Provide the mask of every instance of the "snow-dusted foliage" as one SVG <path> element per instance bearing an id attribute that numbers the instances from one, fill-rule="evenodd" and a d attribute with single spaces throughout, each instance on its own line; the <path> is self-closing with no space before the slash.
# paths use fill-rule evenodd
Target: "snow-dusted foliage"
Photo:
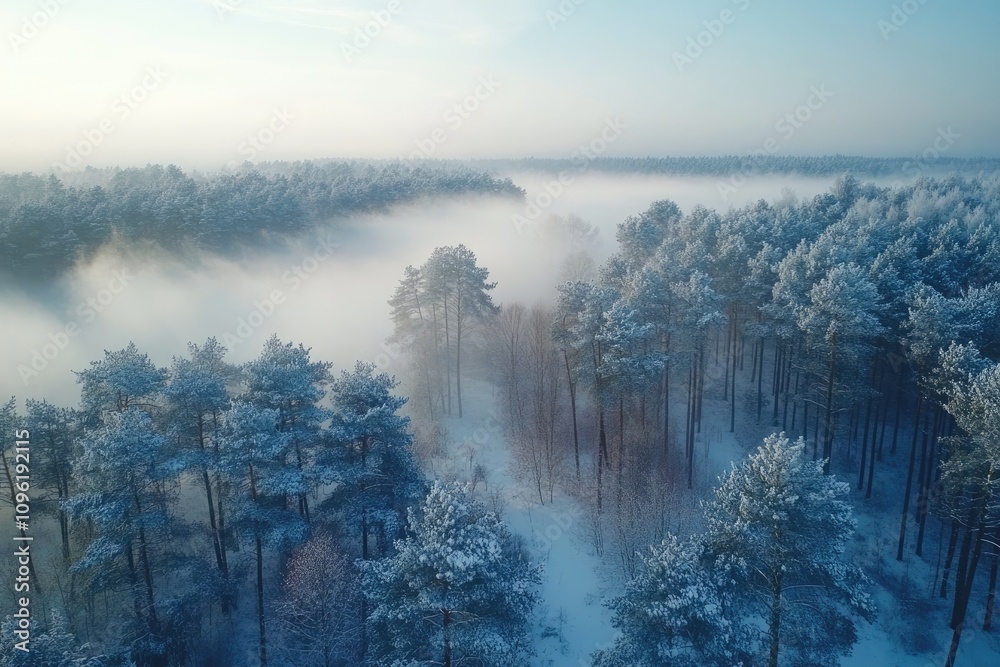
<path id="1" fill-rule="evenodd" d="M 125 348 L 117 351 L 106 351 L 103 360 L 91 362 L 89 368 L 76 374 L 77 380 L 81 385 L 81 411 L 88 426 L 98 426 L 102 415 L 110 411 L 123 411 L 131 407 L 141 407 L 148 410 L 152 398 L 161 391 L 167 375 L 165 370 L 157 368 L 145 353 L 140 353 L 133 342 Z"/>
<path id="2" fill-rule="evenodd" d="M 294 463 L 287 462 L 291 444 L 288 435 L 277 430 L 279 416 L 277 411 L 258 407 L 247 403 L 236 401 L 223 415 L 223 424 L 220 436 L 221 448 L 220 469 L 232 486 L 233 492 L 230 526 L 238 534 L 251 539 L 258 537 L 268 546 L 283 548 L 296 545 L 306 537 L 307 529 L 303 520 L 283 499 L 304 493 L 307 488 L 304 476 Z"/>
<path id="3" fill-rule="evenodd" d="M 1000 364 L 983 364 L 976 349 L 953 348 L 942 356 L 945 362 L 956 357 L 965 360 L 966 376 L 954 373 L 955 378 L 946 392 L 949 398 L 946 407 L 960 428 L 959 434 L 945 440 L 948 457 L 941 465 L 941 478 L 944 490 L 938 507 L 944 514 L 967 527 L 960 554 L 951 619 L 953 635 L 947 663 L 949 667 L 954 664 L 962 635 L 978 562 L 982 555 L 984 546 L 995 548 L 994 539 L 1000 525 Z M 994 603 L 997 566 L 994 555 L 991 576 L 991 587 L 984 625 L 987 630 L 990 626 Z"/>
<path id="4" fill-rule="evenodd" d="M 607 602 L 615 614 L 613 622 L 620 634 L 613 647 L 594 654 L 594 665 L 598 667 L 665 667 L 669 666 L 710 667 L 735 667 L 752 664 L 746 652 L 748 645 L 747 628 L 734 619 L 734 591 L 723 570 L 712 569 L 703 538 L 697 537 L 684 539 L 669 534 L 661 544 L 650 548 L 643 557 L 644 571 L 627 584 L 624 595 Z"/>
<path id="5" fill-rule="evenodd" d="M 369 558 L 369 538 L 374 533 L 379 553 L 384 555 L 392 540 L 401 535 L 406 508 L 422 496 L 425 489 L 421 474 L 410 450 L 412 439 L 408 431 L 409 419 L 397 413 L 408 400 L 391 393 L 398 383 L 385 373 L 376 374 L 373 364 L 358 362 L 352 372 L 344 371 L 332 384 L 331 393 L 334 409 L 329 434 L 330 444 L 319 460 L 325 469 L 333 471 L 338 484 L 322 509 L 344 515 L 348 534 L 359 538 L 363 560 Z"/>
<path id="6" fill-rule="evenodd" d="M 473 499 L 467 487 L 435 483 L 419 511 L 409 512 L 409 537 L 396 543 L 396 554 L 383 560 L 364 562 L 363 589 L 373 608 L 368 620 L 373 654 L 378 656 L 378 664 L 398 666 L 475 664 L 494 666 L 528 665 L 529 646 L 526 625 L 537 599 L 534 587 L 539 581 L 539 569 L 528 562 L 502 521 Z"/>
<path id="7" fill-rule="evenodd" d="M 327 483 L 333 479 L 335 473 L 318 462 L 323 444 L 320 434 L 322 424 L 332 415 L 319 404 L 325 395 L 329 380 L 330 362 L 312 362 L 309 349 L 300 344 L 283 343 L 274 335 L 267 340 L 260 356 L 243 367 L 246 391 L 242 399 L 261 409 L 273 410 L 278 414 L 277 429 L 286 436 L 288 450 L 282 455 L 298 472 L 286 474 L 298 477 L 302 487 L 296 492 L 289 490 L 284 492 L 297 495 L 298 511 L 308 523 L 310 519 L 308 491 L 321 483 Z"/>
<path id="8" fill-rule="evenodd" d="M 875 611 L 867 579 L 843 554 L 856 525 L 845 497 L 849 486 L 823 473 L 822 463 L 806 460 L 802 441 L 792 443 L 782 434 L 770 434 L 756 453 L 725 475 L 712 500 L 704 504 L 707 527 L 704 534 L 683 540 L 670 535 L 644 559 L 646 570 L 629 584 L 624 595 L 608 603 L 615 612 L 615 625 L 623 632 L 612 649 L 595 653 L 595 664 L 604 667 L 631 665 L 770 665 L 836 665 L 858 639 L 853 618 L 873 619 Z"/>
<path id="9" fill-rule="evenodd" d="M 94 535 L 85 552 L 71 570 L 89 575 L 91 595 L 124 587 L 131 591 L 135 616 L 130 620 L 127 641 L 137 662 L 150 665 L 180 664 L 184 656 L 185 633 L 194 619 L 189 614 L 176 615 L 177 606 L 163 604 L 166 600 L 161 589 L 165 565 L 161 552 L 173 520 L 170 509 L 174 487 L 171 483 L 181 468 L 168 457 L 167 438 L 155 432 L 150 416 L 136 406 L 106 414 L 103 428 L 90 430 L 80 441 L 81 453 L 74 463 L 74 474 L 80 481 L 80 492 L 64 502 L 73 518 L 86 520 L 95 528 Z M 175 564 L 175 573 L 183 569 L 183 561 Z"/>
<path id="10" fill-rule="evenodd" d="M 89 432 L 80 442 L 82 451 L 75 464 L 77 478 L 83 482 L 81 492 L 66 501 L 66 505 L 74 516 L 86 518 L 97 528 L 97 535 L 76 567 L 82 569 L 107 565 L 131 548 L 132 543 L 150 530 L 163 528 L 167 522 L 167 499 L 163 484 L 176 473 L 166 458 L 166 438 L 154 432 L 150 415 L 137 408 L 130 408 L 121 413 L 111 413 L 105 417 L 105 427 Z"/>
<path id="11" fill-rule="evenodd" d="M 866 576 L 846 560 L 845 547 L 856 527 L 847 498 L 849 485 L 823 473 L 823 463 L 805 459 L 803 441 L 792 442 L 782 434 L 770 434 L 756 453 L 725 475 L 712 501 L 704 505 L 707 521 L 706 546 L 712 555 L 713 567 L 724 569 L 727 577 L 734 580 L 739 599 L 739 618 L 746 620 L 756 617 L 768 627 L 768 637 L 762 648 L 768 665 L 835 665 L 857 640 L 854 616 L 872 620 L 875 610 Z"/>
<path id="12" fill-rule="evenodd" d="M 88 656 L 87 646 L 80 646 L 65 617 L 61 612 L 53 611 L 49 616 L 47 624 L 43 627 L 35 621 L 31 621 L 31 632 L 30 641 L 18 648 L 18 637 L 14 634 L 17 624 L 14 618 L 9 617 L 0 624 L 0 667 L 104 667 L 109 663 L 102 659 Z"/>

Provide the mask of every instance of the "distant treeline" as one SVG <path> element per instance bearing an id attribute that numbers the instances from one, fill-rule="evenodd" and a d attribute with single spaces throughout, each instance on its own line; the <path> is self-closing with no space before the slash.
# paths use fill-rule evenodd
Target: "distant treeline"
<path id="1" fill-rule="evenodd" d="M 692 176 L 714 176 L 727 177 L 735 174 L 756 175 L 772 174 L 823 177 L 840 175 L 846 173 L 861 177 L 881 177 L 896 176 L 914 178 L 932 173 L 956 172 L 966 174 L 992 173 L 1000 171 L 1000 158 L 974 158 L 968 159 L 943 156 L 936 148 L 930 147 L 923 154 L 911 157 L 882 158 L 839 155 L 808 157 L 765 155 L 735 155 L 708 157 L 588 157 L 583 152 L 572 158 L 529 158 L 505 160 L 472 160 L 464 162 L 469 168 L 496 173 L 525 170 L 553 172 L 566 171 L 572 172 L 589 171 L 629 174 L 658 174 Z"/>
<path id="2" fill-rule="evenodd" d="M 259 245 L 267 239 L 299 233 L 320 223 L 348 215 L 383 211 L 389 207 L 427 197 L 481 194 L 522 197 L 524 192 L 508 179 L 502 180 L 464 168 L 432 164 L 416 167 L 339 162 L 280 163 L 217 174 L 186 173 L 175 166 L 152 165 L 141 168 L 90 170 L 60 175 L 0 174 L 0 273 L 31 275 L 33 279 L 56 276 L 112 240 L 153 242 L 167 249 L 191 247 L 220 252 L 243 246 Z"/>

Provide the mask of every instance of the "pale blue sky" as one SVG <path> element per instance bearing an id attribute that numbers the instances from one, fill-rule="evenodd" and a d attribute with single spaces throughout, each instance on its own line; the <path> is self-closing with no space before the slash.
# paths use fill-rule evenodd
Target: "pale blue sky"
<path id="1" fill-rule="evenodd" d="M 172 162 L 188 167 L 217 167 L 232 161 L 335 157 L 400 157 L 422 146 L 436 157 L 566 156 L 599 134 L 607 119 L 617 117 L 628 127 L 607 150 L 608 155 L 712 155 L 760 151 L 767 144 L 775 154 L 915 155 L 932 146 L 940 128 L 961 136 L 947 150 L 951 156 L 1000 156 L 1000 4 L 994 0 L 842 0 L 835 2 L 780 0 L 640 1 L 582 0 L 401 0 L 388 25 L 348 59 L 343 51 L 376 10 L 388 14 L 389 0 L 332 2 L 320 0 L 5 0 L 0 10 L 1 170 L 47 170 L 80 147 L 79 163 L 97 165 Z M 464 118 L 448 110 L 478 89 L 482 98 Z M 676 60 L 700 34 L 704 49 L 680 68 Z M 776 124 L 809 100 L 815 109 L 799 113 L 804 122 Z M 703 31 L 725 11 L 728 22 L 717 36 Z M 833 94 L 825 102 L 810 96 L 814 87 Z M 492 92 L 478 83 L 483 76 L 500 84 Z"/>

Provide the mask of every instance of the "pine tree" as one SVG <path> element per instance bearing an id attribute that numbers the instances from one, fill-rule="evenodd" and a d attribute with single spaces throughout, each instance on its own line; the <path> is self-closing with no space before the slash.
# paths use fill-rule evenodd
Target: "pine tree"
<path id="1" fill-rule="evenodd" d="M 835 423 L 835 401 L 839 373 L 843 367 L 856 368 L 867 368 L 873 342 L 885 332 L 878 318 L 881 307 L 877 290 L 860 267 L 850 264 L 836 266 L 810 289 L 808 305 L 801 306 L 796 313 L 799 326 L 806 334 L 808 344 L 811 350 L 825 357 L 825 369 L 817 369 L 816 374 L 821 377 L 824 385 L 824 436 L 823 457 L 825 461 L 824 471 L 828 473 L 833 450 Z"/>
<path id="2" fill-rule="evenodd" d="M 807 461 L 804 455 L 805 445 L 801 438 L 794 444 L 782 434 L 770 434 L 755 454 L 728 473 L 705 508 L 708 524 L 706 543 L 716 562 L 735 582 L 746 609 L 760 618 L 768 629 L 767 665 L 792 664 L 835 665 L 858 639 L 852 616 L 873 620 L 875 607 L 867 590 L 871 584 L 862 572 L 847 562 L 844 549 L 856 526 L 846 498 L 850 486 L 823 473 L 823 462 Z"/>
<path id="3" fill-rule="evenodd" d="M 213 549 L 222 587 L 222 610 L 228 613 L 232 600 L 233 592 L 230 587 L 225 528 L 224 488 L 219 473 L 220 455 L 218 436 L 223 411 L 228 408 L 230 400 L 227 384 L 237 377 L 236 369 L 224 361 L 226 349 L 211 337 L 200 347 L 192 343 L 187 346 L 191 358 L 174 358 L 165 395 L 168 399 L 168 420 L 171 425 L 171 434 L 184 454 L 187 467 L 200 477 L 205 493 Z"/>
<path id="4" fill-rule="evenodd" d="M 426 281 L 421 269 L 407 266 L 404 271 L 404 278 L 400 280 L 389 303 L 395 331 L 388 341 L 410 352 L 410 362 L 415 373 L 416 395 L 421 396 L 420 407 L 426 406 L 426 414 L 431 417 L 446 412 L 444 385 L 445 379 L 442 364 L 445 358 L 441 351 L 443 328 L 439 323 L 436 303 L 427 292 Z"/>
<path id="5" fill-rule="evenodd" d="M 472 498 L 468 489 L 457 484 L 443 485 L 435 482 L 419 513 L 411 510 L 409 518 L 410 536 L 396 543 L 396 554 L 386 559 L 364 563 L 363 589 L 374 608 L 368 621 L 378 664 L 456 666 L 466 664 L 493 666 L 526 664 L 529 651 L 527 624 L 538 596 L 532 588 L 540 581 L 539 569 L 529 564 L 503 523 Z"/>
<path id="6" fill-rule="evenodd" d="M 302 471 L 293 463 L 286 462 L 292 448 L 289 435 L 278 430 L 281 417 L 277 410 L 266 409 L 242 402 L 234 402 L 224 415 L 221 436 L 220 469 L 234 489 L 231 525 L 235 532 L 253 541 L 256 570 L 256 586 L 259 639 L 259 661 L 262 666 L 267 664 L 267 642 L 265 609 L 264 546 L 282 550 L 294 546 L 307 538 L 308 528 L 297 511 L 286 509 L 285 499 L 305 493 L 307 486 Z"/>
<path id="7" fill-rule="evenodd" d="M 157 368 L 144 353 L 140 353 L 133 342 L 125 348 L 114 352 L 105 351 L 103 360 L 91 362 L 89 369 L 76 373 L 77 380 L 81 385 L 81 413 L 84 424 L 89 427 L 100 427 L 102 415 L 111 412 L 123 412 L 131 407 L 138 407 L 148 412 L 155 410 L 157 397 L 163 387 L 167 374 L 165 370 Z"/>
<path id="8" fill-rule="evenodd" d="M 660 545 L 651 548 L 642 559 L 644 566 L 642 573 L 627 584 L 623 595 L 605 603 L 615 614 L 612 623 L 621 633 L 612 648 L 595 653 L 593 660 L 594 667 L 735 667 L 752 664 L 748 649 L 751 645 L 749 629 L 740 623 L 736 598 L 724 570 L 712 570 L 703 537 L 683 539 L 669 534 Z"/>
<path id="9" fill-rule="evenodd" d="M 182 467 L 170 459 L 167 439 L 155 431 L 150 416 L 138 407 L 129 407 L 122 411 L 105 414 L 103 427 L 89 430 L 81 440 L 81 453 L 74 463 L 74 476 L 81 481 L 80 492 L 64 502 L 72 516 L 89 520 L 95 529 L 96 535 L 73 570 L 93 572 L 93 583 L 98 589 L 112 587 L 123 581 L 132 589 L 134 614 L 141 627 L 132 651 L 136 661 L 146 665 L 166 665 L 170 656 L 168 650 L 170 639 L 161 618 L 160 604 L 157 600 L 158 545 L 164 542 L 170 525 L 171 483 Z"/>
<path id="10" fill-rule="evenodd" d="M 293 496 L 297 499 L 298 511 L 307 523 L 311 522 L 307 493 L 322 481 L 325 472 L 316 466 L 316 458 L 322 448 L 321 426 L 330 417 L 329 411 L 320 405 L 329 383 L 330 362 L 311 362 L 310 350 L 299 344 L 283 343 L 273 334 L 266 343 L 259 358 L 243 366 L 246 391 L 243 398 L 259 408 L 275 410 L 279 415 L 278 430 L 287 436 L 289 463 L 300 471 L 302 489 Z"/>
<path id="11" fill-rule="evenodd" d="M 604 314 L 596 339 L 603 353 L 597 371 L 607 395 L 606 401 L 618 400 L 619 445 L 616 457 L 617 491 L 619 502 L 623 491 L 623 474 L 626 457 L 625 444 L 625 399 L 640 395 L 654 385 L 664 368 L 664 355 L 657 349 L 653 324 L 639 322 L 636 312 L 620 299 Z"/>
<path id="12" fill-rule="evenodd" d="M 488 293 L 497 286 L 495 282 L 487 282 L 489 271 L 484 267 L 478 266 L 475 254 L 463 245 L 436 248 L 421 270 L 429 299 L 440 306 L 445 337 L 446 372 L 448 376 L 448 413 L 451 414 L 451 394 L 450 389 L 452 340 L 454 339 L 454 370 L 458 416 L 462 418 L 461 366 L 463 337 L 471 333 L 471 325 L 498 311 Z"/>
<path id="13" fill-rule="evenodd" d="M 401 535 L 404 523 L 405 509 L 423 494 L 422 478 L 411 450 L 412 438 L 408 432 L 409 418 L 397 414 L 408 400 L 391 393 L 398 383 L 385 373 L 376 374 L 374 365 L 358 361 L 353 371 L 344 371 L 332 384 L 330 393 L 333 407 L 333 416 L 329 430 L 331 441 L 327 452 L 319 460 L 331 480 L 339 483 L 324 507 L 334 508 L 345 515 L 349 524 L 355 527 L 363 561 L 372 557 L 369 541 L 373 532 L 377 537 L 379 553 L 384 555 L 392 540 Z"/>
<path id="14" fill-rule="evenodd" d="M 963 631 L 974 579 L 984 546 L 1000 524 L 1000 364 L 984 365 L 976 353 L 954 347 L 946 358 L 964 357 L 966 366 L 971 371 L 963 378 L 955 378 L 948 392 L 947 411 L 955 417 L 960 432 L 946 441 L 947 458 L 941 465 L 941 479 L 944 486 L 944 510 L 964 527 L 950 626 L 954 630 L 946 665 L 952 667 L 955 663 Z"/>
<path id="15" fill-rule="evenodd" d="M 574 282 L 560 285 L 556 321 L 553 329 L 559 346 L 567 353 L 572 349 L 577 367 L 568 373 L 574 383 L 582 380 L 588 389 L 598 413 L 598 432 L 597 455 L 594 463 L 597 477 L 597 511 L 601 513 L 603 501 L 603 469 L 611 466 L 607 432 L 606 412 L 614 398 L 600 370 L 604 362 L 604 351 L 599 337 L 605 312 L 613 305 L 615 297 L 613 291 L 592 283 Z M 564 358 L 569 364 L 569 356 Z"/>
<path id="16" fill-rule="evenodd" d="M 14 632 L 16 625 L 12 617 L 8 617 L 0 626 L 0 667 L 105 667 L 108 663 L 103 657 L 88 657 L 88 645 L 80 646 L 64 615 L 57 611 L 53 611 L 44 627 L 32 620 L 30 629 L 31 634 L 28 652 L 15 647 L 18 640 Z"/>
<path id="17" fill-rule="evenodd" d="M 68 565 L 71 550 L 69 519 L 62 502 L 70 496 L 73 481 L 72 460 L 75 455 L 74 441 L 80 432 L 77 416 L 73 410 L 57 407 L 47 402 L 28 399 L 27 404 L 27 425 L 32 434 L 36 451 L 41 454 L 40 461 L 36 466 L 36 485 L 48 489 L 46 501 L 54 497 L 60 532 L 63 559 Z"/>

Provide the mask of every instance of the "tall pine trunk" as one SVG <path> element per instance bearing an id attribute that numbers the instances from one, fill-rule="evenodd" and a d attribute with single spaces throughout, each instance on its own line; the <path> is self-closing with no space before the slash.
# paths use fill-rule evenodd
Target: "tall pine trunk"
<path id="1" fill-rule="evenodd" d="M 952 619 L 953 635 L 945 667 L 954 667 L 957 651 L 960 644 L 972 588 L 978 563 L 982 550 L 984 529 L 981 519 L 976 534 L 975 544 L 971 562 L 964 577 L 960 576 L 956 582 L 955 606 Z M 970 527 L 967 532 L 972 532 Z"/>
<path id="2" fill-rule="evenodd" d="M 936 444 L 941 426 L 942 407 L 936 406 L 935 416 L 929 439 L 929 446 L 925 462 L 922 461 L 922 467 L 926 468 L 923 473 L 918 505 L 918 520 L 919 524 L 916 549 L 916 554 L 921 557 L 927 517 L 929 512 L 935 473 L 935 462 Z"/>
<path id="3" fill-rule="evenodd" d="M 255 544 L 257 612 L 259 631 L 259 662 L 262 667 L 267 664 L 267 646 L 264 597 L 263 558 L 262 547 L 262 539 L 259 527 L 256 527 L 254 532 Z M 249 468 L 249 477 L 252 501 L 257 504 L 257 488 L 254 467 L 250 463 Z"/>
<path id="4" fill-rule="evenodd" d="M 908 470 L 905 486 L 896 561 L 902 561 L 904 549 L 907 522 L 914 470 L 915 461 L 918 441 L 920 431 L 919 427 L 923 402 L 923 394 L 922 390 L 918 389 L 918 394 L 916 412 L 916 416 L 914 420 L 914 428 Z"/>
<path id="5" fill-rule="evenodd" d="M 779 569 L 774 575 L 774 579 L 772 583 L 771 608 L 771 616 L 769 626 L 769 650 L 768 667 L 778 667 L 778 663 L 780 643 L 781 605 L 782 591 L 782 573 Z"/>
<path id="6" fill-rule="evenodd" d="M 954 558 L 958 540 L 960 525 L 958 521 L 953 518 L 951 522 L 950 536 L 939 595 L 943 599 L 947 599 L 947 590 L 950 573 Z"/>
<path id="7" fill-rule="evenodd" d="M 738 316 L 738 306 L 735 310 L 734 321 L 731 334 L 730 347 L 731 366 L 732 370 L 729 380 L 731 384 L 730 425 L 730 433 L 735 432 L 735 418 L 737 397 L 736 396 L 736 347 L 737 343 L 736 338 L 737 327 L 736 320 Z"/>
<path id="8" fill-rule="evenodd" d="M 823 458 L 824 456 L 823 473 L 829 474 L 832 456 L 833 442 L 834 437 L 833 428 L 833 412 L 834 380 L 836 353 L 837 345 L 836 334 L 835 331 L 831 338 L 831 349 L 829 355 L 825 413 Z"/>
<path id="9" fill-rule="evenodd" d="M 443 667 L 452 667 L 452 650 L 451 635 L 450 610 L 446 609 L 442 609 L 442 625 L 443 647 Z"/>
<path id="10" fill-rule="evenodd" d="M 573 431 L 574 453 L 577 482 L 580 478 L 580 465 L 579 442 L 576 401 L 575 384 L 573 379 L 567 351 L 563 349 L 566 370 L 571 408 Z"/>
<path id="11" fill-rule="evenodd" d="M 693 489 L 694 441 L 695 384 L 696 366 L 696 359 L 692 359 L 691 367 L 689 370 L 688 395 L 687 416 L 685 438 L 685 449 L 687 460 L 687 481 L 688 489 Z"/>
<path id="12" fill-rule="evenodd" d="M 462 404 L 461 381 L 461 353 L 462 331 L 462 306 L 461 293 L 458 294 L 456 306 L 456 389 L 458 412 L 458 417 L 462 419 Z"/>
<path id="13" fill-rule="evenodd" d="M 991 557 L 991 564 L 986 605 L 984 617 L 983 630 L 987 632 L 991 630 L 991 623 L 995 600 L 996 588 L 998 576 L 998 566 L 1000 566 L 1000 527 L 994 529 L 993 550 Z"/>

